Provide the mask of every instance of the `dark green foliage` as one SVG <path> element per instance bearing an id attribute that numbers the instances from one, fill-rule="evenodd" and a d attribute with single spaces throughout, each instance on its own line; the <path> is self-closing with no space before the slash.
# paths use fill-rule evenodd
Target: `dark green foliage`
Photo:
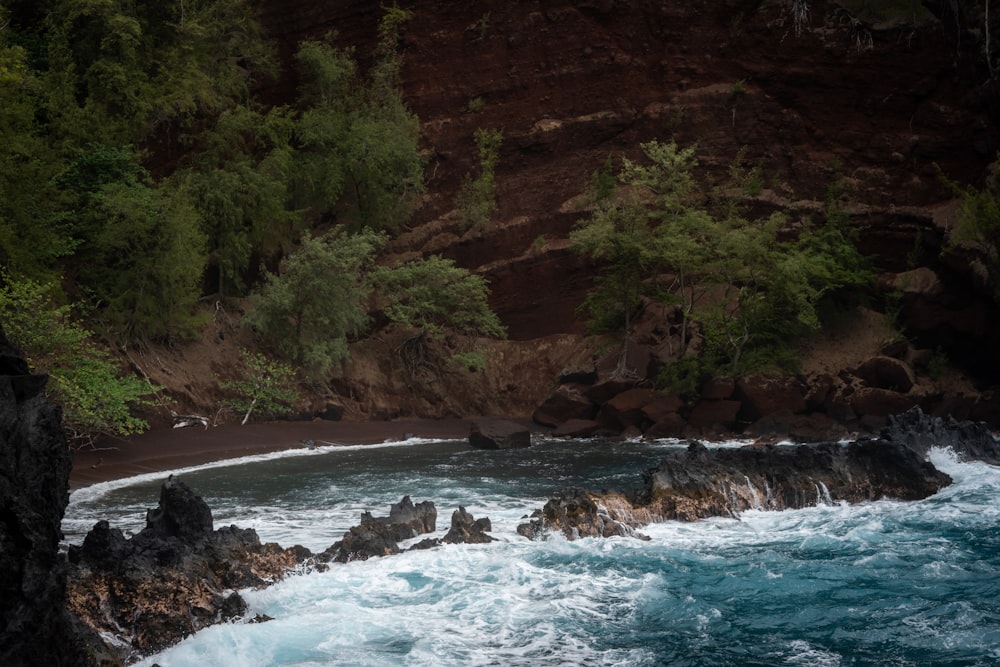
<path id="1" fill-rule="evenodd" d="M 232 408 L 243 414 L 241 424 L 246 425 L 254 413 L 273 418 L 289 414 L 298 396 L 293 386 L 295 374 L 292 368 L 286 364 L 272 360 L 261 354 L 243 350 L 242 355 L 243 365 L 241 378 L 231 381 L 224 381 L 219 383 L 222 389 L 232 393 L 233 397 L 229 403 Z"/>
<path id="2" fill-rule="evenodd" d="M 205 148 L 197 157 L 192 168 L 176 175 L 175 180 L 192 195 L 197 207 L 203 232 L 207 238 L 210 261 L 217 268 L 220 294 L 242 294 L 245 289 L 243 277 L 254 254 L 269 256 L 283 249 L 282 243 L 299 229 L 299 215 L 287 208 L 294 155 L 291 143 L 295 125 L 290 112 L 281 106 L 264 113 L 246 106 L 239 106 L 219 116 L 214 128 L 204 134 Z"/>
<path id="3" fill-rule="evenodd" d="M 399 353 L 414 377 L 424 368 L 436 366 L 428 351 L 427 338 L 444 344 L 454 351 L 450 360 L 454 367 L 481 370 L 486 366 L 486 357 L 475 348 L 475 339 L 481 337 L 503 338 L 507 333 L 488 303 L 489 290 L 485 279 L 455 265 L 453 261 L 436 256 L 413 261 L 393 267 L 381 267 L 372 274 L 372 283 L 377 289 L 384 304 L 383 311 L 390 321 L 414 330 L 416 334 L 401 346 Z"/>
<path id="4" fill-rule="evenodd" d="M 346 358 L 348 338 L 361 332 L 369 319 L 363 303 L 371 291 L 365 276 L 372 266 L 375 254 L 384 241 L 384 237 L 367 230 L 359 234 L 331 233 L 315 237 L 305 235 L 299 248 L 282 261 L 279 273 L 267 275 L 262 287 L 251 295 L 249 311 L 244 322 L 253 329 L 284 359 L 304 369 L 313 378 L 322 378 L 333 364 Z"/>
<path id="5" fill-rule="evenodd" d="M 503 140 L 502 131 L 495 129 L 491 130 L 480 128 L 475 131 L 474 135 L 479 161 L 479 174 L 474 177 L 469 173 L 464 178 L 456 199 L 456 206 L 462 221 L 466 227 L 485 224 L 497 209 L 495 172 L 499 161 L 499 153 Z"/>
<path id="6" fill-rule="evenodd" d="M 770 367 L 792 368 L 795 364 L 793 350 L 795 342 L 819 329 L 824 311 L 871 282 L 871 274 L 852 244 L 845 223 L 832 213 L 828 222 L 817 226 L 803 220 L 803 230 L 793 239 L 782 238 L 788 222 L 780 215 L 758 220 L 745 219 L 735 205 L 725 202 L 710 210 L 694 179 L 694 148 L 680 149 L 675 145 L 652 142 L 641 145 L 649 164 L 641 165 L 626 159 L 620 178 L 639 198 L 603 205 L 570 236 L 575 248 L 602 263 L 602 275 L 584 305 L 592 315 L 596 333 L 620 332 L 624 344 L 619 371 L 623 371 L 631 325 L 643 299 L 679 305 L 681 317 L 678 351 L 682 359 L 666 369 L 660 380 L 675 391 L 694 392 L 705 377 L 720 372 L 737 375 Z M 695 355 L 688 350 L 696 332 L 701 340 Z"/>
<path id="7" fill-rule="evenodd" d="M 992 165 L 983 188 L 979 189 L 971 186 L 962 186 L 944 179 L 961 201 L 958 222 L 952 234 L 952 242 L 970 244 L 982 253 L 985 271 L 993 290 L 995 300 L 1000 304 L 1000 153 L 997 161 Z"/>
<path id="8" fill-rule="evenodd" d="M 48 390 L 53 400 L 62 406 L 64 423 L 71 437 L 80 442 L 87 442 L 101 434 L 126 435 L 146 430 L 146 422 L 132 415 L 131 408 L 149 403 L 145 397 L 156 392 L 157 388 L 137 378 L 122 375 L 116 365 L 92 340 L 92 333 L 82 327 L 73 316 L 69 306 L 59 305 L 53 300 L 58 291 L 50 284 L 46 285 L 29 279 L 15 280 L 3 274 L 0 290 L 0 320 L 8 337 L 24 353 L 32 371 L 50 374 Z"/>
<path id="9" fill-rule="evenodd" d="M 441 340 L 448 334 L 476 337 L 480 336 L 501 338 L 505 336 L 504 328 L 488 305 L 489 290 L 485 279 L 455 265 L 453 261 L 435 255 L 426 259 L 413 261 L 394 267 L 381 267 L 373 273 L 372 282 L 380 291 L 388 304 L 383 308 L 386 315 L 392 321 L 420 331 Z"/>
<path id="10" fill-rule="evenodd" d="M 399 55 L 389 44 L 396 45 L 394 39 L 380 45 L 371 78 L 367 83 L 359 75 L 351 51 L 334 48 L 329 38 L 323 42 L 303 41 L 296 56 L 303 75 L 301 100 L 304 107 L 296 134 L 301 148 L 298 158 L 295 190 L 297 205 L 311 208 L 321 215 L 338 215 L 355 224 L 393 232 L 399 230 L 411 215 L 423 192 L 423 161 L 419 154 L 419 122 L 402 101 L 397 87 Z M 391 23 L 396 15 L 390 9 L 385 20 Z"/>

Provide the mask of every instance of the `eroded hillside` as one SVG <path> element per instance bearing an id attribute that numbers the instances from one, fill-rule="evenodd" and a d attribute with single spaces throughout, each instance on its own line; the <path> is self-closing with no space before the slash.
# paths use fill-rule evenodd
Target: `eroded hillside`
<path id="1" fill-rule="evenodd" d="M 452 2 L 427 0 L 400 3 L 414 13 L 403 32 L 403 96 L 421 121 L 428 193 L 407 230 L 392 242 L 390 259 L 440 253 L 489 278 L 493 305 L 508 329 L 511 341 L 496 344 L 495 360 L 484 374 L 430 368 L 422 382 L 392 354 L 400 342 L 390 333 L 356 345 L 330 400 L 360 417 L 435 416 L 497 412 L 525 415 L 552 390 L 559 369 L 591 358 L 576 309 L 592 283 L 592 268 L 570 250 L 566 237 L 585 212 L 590 175 L 610 156 L 637 156 L 639 142 L 658 138 L 696 146 L 704 178 L 718 180 L 737 157 L 761 169 L 764 188 L 747 202 L 758 213 L 783 210 L 799 216 L 818 212 L 832 191 L 859 231 L 860 249 L 874 260 L 884 284 L 899 290 L 906 329 L 918 348 L 943 348 L 981 390 L 997 382 L 1000 352 L 993 344 L 998 318 L 963 253 L 941 254 L 956 207 L 938 172 L 962 183 L 980 183 L 1000 144 L 996 84 L 991 84 L 972 15 L 955 16 L 944 2 L 874 20 L 851 2 L 813 2 L 797 17 L 789 1 L 707 3 L 586 0 L 575 2 Z M 259 17 L 282 57 L 285 75 L 259 92 L 274 104 L 294 98 L 296 79 L 292 55 L 298 41 L 336 31 L 339 43 L 358 46 L 361 63 L 367 62 L 381 11 L 377 1 L 265 1 Z M 476 164 L 473 134 L 478 127 L 504 131 L 497 177 L 497 211 L 487 224 L 466 230 L 454 214 L 456 191 Z M 196 409 L 199 392 L 187 392 Z"/>

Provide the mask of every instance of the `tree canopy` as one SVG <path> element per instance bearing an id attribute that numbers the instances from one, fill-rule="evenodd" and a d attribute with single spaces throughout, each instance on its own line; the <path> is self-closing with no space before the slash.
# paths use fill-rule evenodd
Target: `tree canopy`
<path id="1" fill-rule="evenodd" d="M 655 141 L 641 144 L 645 163 L 623 160 L 617 193 L 598 202 L 596 210 L 569 237 L 575 248 L 598 263 L 601 274 L 583 306 L 591 316 L 593 333 L 616 333 L 622 342 L 619 372 L 629 372 L 625 364 L 632 323 L 647 303 L 677 304 L 681 318 L 677 363 L 667 368 L 665 382 L 691 390 L 700 376 L 714 371 L 737 375 L 790 361 L 795 343 L 818 329 L 827 304 L 846 291 L 863 289 L 872 279 L 865 262 L 858 254 L 842 219 L 831 213 L 824 221 L 800 220 L 798 233 L 789 233 L 789 220 L 778 213 L 761 219 L 748 219 L 732 201 L 711 201 L 695 178 L 695 149 Z M 695 355 L 685 354 L 692 342 L 692 329 L 698 330 L 702 342 Z"/>

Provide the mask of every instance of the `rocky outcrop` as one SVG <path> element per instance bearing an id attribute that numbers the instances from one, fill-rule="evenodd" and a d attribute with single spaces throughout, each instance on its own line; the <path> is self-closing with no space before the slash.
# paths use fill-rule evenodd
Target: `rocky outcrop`
<path id="1" fill-rule="evenodd" d="M 465 508 L 460 506 L 452 515 L 450 529 L 442 539 L 442 543 L 455 544 L 482 544 L 494 541 L 487 533 L 492 531 L 491 521 L 485 517 L 476 520 Z"/>
<path id="2" fill-rule="evenodd" d="M 60 526 L 68 500 L 68 483 L 71 455 L 62 427 L 59 409 L 47 401 L 44 392 L 47 376 L 31 375 L 26 364 L 0 330 L 0 574 L 0 664 L 7 666 L 69 667 L 118 664 L 117 660 L 95 634 L 65 610 L 66 566 L 58 551 L 62 536 Z"/>
<path id="3" fill-rule="evenodd" d="M 918 407 L 889 418 L 889 424 L 880 432 L 880 439 L 905 445 L 924 458 L 930 448 L 935 447 L 951 449 L 963 460 L 978 460 L 994 465 L 1000 465 L 1000 443 L 985 422 L 959 421 L 926 415 Z"/>
<path id="4" fill-rule="evenodd" d="M 511 421 L 500 419 L 483 419 L 473 423 L 470 428 L 469 444 L 472 448 L 483 449 L 502 449 L 523 448 L 531 446 L 530 430 L 522 425 Z"/>
<path id="5" fill-rule="evenodd" d="M 795 445 L 758 445 L 710 449 L 697 440 L 688 444 L 687 449 L 670 451 L 657 466 L 644 472 L 643 486 L 627 494 L 613 493 L 599 494 L 574 487 L 559 491 L 526 523 L 518 527 L 518 534 L 534 539 L 556 530 L 571 539 L 589 536 L 627 535 L 645 523 L 668 520 L 692 521 L 713 516 L 737 517 L 745 510 L 780 510 L 843 502 L 854 503 L 887 498 L 912 501 L 929 497 L 952 481 L 925 458 L 930 447 L 951 447 L 959 456 L 995 464 L 1000 460 L 1000 445 L 986 424 L 949 421 L 927 416 L 917 408 L 891 419 L 879 437 L 853 441 Z"/>
<path id="6" fill-rule="evenodd" d="M 375 517 L 368 512 L 363 513 L 359 525 L 351 527 L 341 540 L 332 545 L 318 556 L 319 562 L 332 561 L 341 563 L 401 553 L 399 542 L 421 535 L 434 532 L 436 528 L 437 509 L 432 501 L 424 501 L 415 505 L 409 496 L 404 496 L 400 502 L 391 506 L 389 517 Z"/>
<path id="7" fill-rule="evenodd" d="M 533 513 L 531 520 L 518 526 L 517 533 L 530 539 L 541 539 L 550 531 L 560 532 L 567 538 L 627 536 L 649 539 L 636 532 L 635 528 L 640 524 L 632 507 L 622 496 L 600 495 L 578 487 L 569 487 L 556 492 L 542 509 Z M 614 517 L 609 505 L 619 507 L 620 518 Z"/>
<path id="8" fill-rule="evenodd" d="M 925 498 L 950 483 L 950 479 L 903 444 L 881 440 L 862 440 L 848 444 L 828 443 L 816 445 L 773 445 L 711 449 L 693 441 L 686 450 L 670 453 L 645 474 L 645 484 L 637 503 L 658 520 L 693 520 L 715 516 L 735 516 L 748 509 L 783 510 L 843 501 L 853 503 L 884 498 L 915 500 Z"/>
<path id="9" fill-rule="evenodd" d="M 130 539 L 104 521 L 98 522 L 80 546 L 70 546 L 71 573 L 66 605 L 91 627 L 112 638 L 124 661 L 165 649 L 191 633 L 210 625 L 244 615 L 246 604 L 234 589 L 261 587 L 279 579 L 312 554 L 301 546 L 284 549 L 273 543 L 261 544 L 255 531 L 231 526 L 213 530 L 211 511 L 180 479 L 171 476 L 162 486 L 158 508 L 147 511 L 147 526 Z"/>
<path id="10" fill-rule="evenodd" d="M 113 641 L 117 655 L 108 654 L 113 660 L 129 662 L 166 648 L 206 626 L 247 616 L 247 604 L 235 590 L 264 587 L 285 577 L 290 571 L 325 570 L 332 563 L 341 563 L 401 553 L 400 542 L 436 531 L 437 510 L 431 500 L 414 504 L 409 496 L 390 506 L 389 515 L 381 518 L 364 511 L 360 524 L 349 529 L 343 538 L 318 555 L 301 546 L 283 548 L 274 543 L 261 544 L 255 531 L 231 526 L 214 530 L 211 509 L 178 478 L 171 476 L 162 485 L 158 507 L 147 512 L 147 526 L 130 539 L 104 521 L 99 521 L 80 544 L 69 548 L 71 568 L 66 605 L 86 623 L 82 630 L 96 630 Z M 444 544 L 480 544 L 490 542 L 491 521 L 487 518 L 476 519 L 461 506 L 452 516 L 451 528 L 442 539 L 428 538 L 409 548 L 422 549 Z M 52 662 L 56 665 L 90 665 L 85 661 Z M 46 664 L 39 662 L 12 662 L 4 664 Z"/>

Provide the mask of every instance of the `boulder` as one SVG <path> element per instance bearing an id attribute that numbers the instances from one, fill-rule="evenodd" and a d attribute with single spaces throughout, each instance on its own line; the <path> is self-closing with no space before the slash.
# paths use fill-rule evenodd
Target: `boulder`
<path id="1" fill-rule="evenodd" d="M 857 368 L 852 372 L 855 376 L 861 379 L 870 387 L 890 390 L 905 394 L 910 391 L 915 383 L 913 371 L 906 362 L 893 357 L 882 355 L 877 355 L 867 359 Z"/>
<path id="2" fill-rule="evenodd" d="M 571 385 L 561 385 L 534 411 L 533 419 L 536 423 L 553 427 L 572 419 L 593 419 L 597 413 L 598 407 L 576 387 Z"/>
<path id="3" fill-rule="evenodd" d="M 650 422 L 643 411 L 644 407 L 656 399 L 658 395 L 655 390 L 647 388 L 633 388 L 625 391 L 615 396 L 601 406 L 599 414 L 599 421 L 606 423 L 621 430 L 631 426 L 648 426 Z"/>
<path id="4" fill-rule="evenodd" d="M 531 446 L 530 431 L 520 424 L 506 420 L 498 419 L 485 419 L 474 422 L 470 428 L 469 442 L 471 447 L 479 449 L 502 449 L 523 448 Z"/>
<path id="5" fill-rule="evenodd" d="M 884 417 L 904 412 L 917 405 L 916 399 L 898 392 L 887 389 L 868 387 L 861 387 L 850 396 L 850 405 L 854 413 L 861 417 L 869 416 L 876 417 Z"/>
<path id="6" fill-rule="evenodd" d="M 729 400 L 701 400 L 692 410 L 688 420 L 690 426 L 700 429 L 714 429 L 733 430 L 736 425 L 738 415 L 742 406 L 741 401 Z"/>
<path id="7" fill-rule="evenodd" d="M 744 421 L 753 422 L 769 414 L 786 411 L 796 414 L 806 412 L 806 387 L 795 376 L 754 375 L 737 380 L 736 396 L 742 403 L 742 409 L 739 416 Z"/>
<path id="8" fill-rule="evenodd" d="M 688 426 L 687 422 L 679 413 L 670 413 L 657 421 L 644 432 L 644 437 L 648 439 L 663 438 L 682 438 Z"/>
<path id="9" fill-rule="evenodd" d="M 660 395 L 642 407 L 642 413 L 650 423 L 657 423 L 671 415 L 679 413 L 685 405 L 684 401 L 680 396 L 674 395 L 666 396 Z"/>
<path id="10" fill-rule="evenodd" d="M 700 398 L 707 400 L 725 400 L 731 398 L 736 388 L 736 381 L 731 377 L 713 377 L 704 383 L 701 389 Z"/>
<path id="11" fill-rule="evenodd" d="M 623 392 L 636 387 L 638 380 L 632 378 L 616 377 L 612 377 L 587 388 L 584 392 L 585 397 L 596 405 L 602 405 Z"/>

